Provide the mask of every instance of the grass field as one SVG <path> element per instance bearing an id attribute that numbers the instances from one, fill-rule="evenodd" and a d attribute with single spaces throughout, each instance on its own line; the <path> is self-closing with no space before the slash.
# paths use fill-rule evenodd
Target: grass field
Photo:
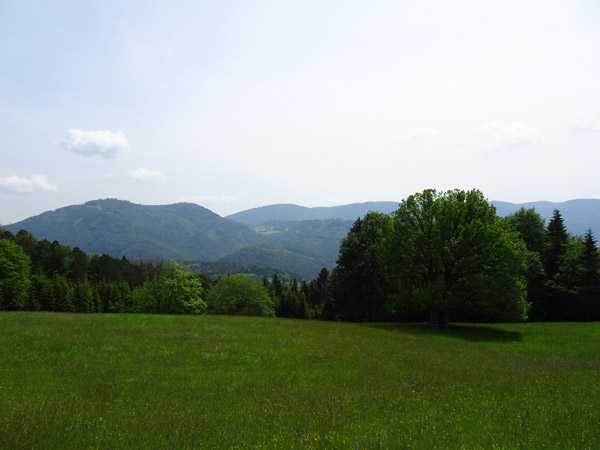
<path id="1" fill-rule="evenodd" d="M 93 315 L 34 313 L 0 313 L 0 448 L 81 449 L 196 449 L 262 448 L 267 449 L 600 449 L 600 323 L 546 323 L 455 326 L 450 332 L 438 332 L 418 324 L 384 325 L 333 323 L 294 320 L 207 316 Z"/>

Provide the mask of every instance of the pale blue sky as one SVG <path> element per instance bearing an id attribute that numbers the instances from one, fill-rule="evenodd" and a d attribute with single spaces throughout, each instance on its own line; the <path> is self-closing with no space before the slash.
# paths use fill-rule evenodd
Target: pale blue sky
<path id="1" fill-rule="evenodd" d="M 600 149 L 600 3 L 594 0 L 322 1 L 54 1 L 0 0 L 0 223 L 11 223 L 44 211 L 99 198 L 113 197 L 150 205 L 192 200 L 222 215 L 275 202 L 319 206 L 375 200 L 399 200 L 424 189 L 479 188 L 489 199 L 519 202 L 539 200 L 560 201 L 576 198 L 600 198 L 600 183 L 597 175 Z"/>

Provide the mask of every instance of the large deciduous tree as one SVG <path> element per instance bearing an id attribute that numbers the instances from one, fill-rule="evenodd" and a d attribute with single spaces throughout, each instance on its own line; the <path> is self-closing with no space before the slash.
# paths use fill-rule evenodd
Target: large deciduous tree
<path id="1" fill-rule="evenodd" d="M 268 291 L 262 283 L 242 274 L 236 274 L 219 278 L 211 290 L 207 299 L 208 307 L 208 312 L 214 314 L 258 316 L 275 316 L 275 311 L 273 302 L 269 295 Z"/>
<path id="2" fill-rule="evenodd" d="M 429 310 L 432 326 L 447 327 L 450 309 L 459 310 L 480 320 L 517 321 L 526 320 L 528 307 L 525 292 L 525 278 L 527 251 L 523 240 L 498 217 L 495 210 L 478 190 L 467 191 L 457 190 L 439 193 L 434 190 L 426 190 L 405 199 L 393 216 L 393 232 L 387 247 L 392 267 L 390 280 L 397 293 L 393 303 L 397 309 L 425 308 Z"/>

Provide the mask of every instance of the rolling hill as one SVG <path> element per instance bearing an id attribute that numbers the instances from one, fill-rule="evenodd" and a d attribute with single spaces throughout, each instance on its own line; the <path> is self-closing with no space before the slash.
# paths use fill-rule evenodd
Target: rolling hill
<path id="1" fill-rule="evenodd" d="M 398 202 L 391 202 L 384 201 L 380 202 L 375 202 L 357 203 L 345 205 L 328 207 L 306 207 L 290 204 L 280 204 L 264 206 L 243 211 L 228 216 L 226 218 L 249 225 L 262 225 L 267 222 L 276 220 L 293 221 L 316 220 L 331 219 L 354 220 L 365 215 L 368 211 L 375 211 L 385 213 L 390 213 L 398 208 Z"/>
<path id="2" fill-rule="evenodd" d="M 250 245 L 258 243 L 265 238 L 246 226 L 223 218 L 207 209 L 195 204 L 185 203 L 156 206 L 140 205 L 125 201 L 112 199 L 90 201 L 81 205 L 70 206 L 29 218 L 6 227 L 10 231 L 15 233 L 21 229 L 31 232 L 39 239 L 55 240 L 72 247 L 78 247 L 87 253 L 105 253 L 115 257 L 126 256 L 132 259 L 168 259 L 208 261 L 217 259 Z"/>

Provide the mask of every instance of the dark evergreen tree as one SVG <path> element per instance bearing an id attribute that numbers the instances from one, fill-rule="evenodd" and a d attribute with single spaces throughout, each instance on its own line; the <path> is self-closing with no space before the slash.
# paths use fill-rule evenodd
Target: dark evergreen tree
<path id="1" fill-rule="evenodd" d="M 552 279 L 560 269 L 560 257 L 566 253 L 569 236 L 561 214 L 558 210 L 554 210 L 553 215 L 547 226 L 543 249 L 542 258 L 547 279 Z"/>
<path id="2" fill-rule="evenodd" d="M 552 305 L 552 320 L 600 320 L 599 310 L 600 278 L 598 273 L 599 267 L 598 251 L 592 234 L 589 230 L 584 237 L 575 238 L 570 241 L 565 254 L 561 257 L 559 270 L 552 280 L 548 281 L 548 288 L 551 295 Z"/>
<path id="3" fill-rule="evenodd" d="M 571 316 L 571 313 L 566 313 L 567 305 L 572 303 L 572 294 L 570 287 L 572 275 L 568 272 L 573 272 L 574 264 L 565 264 L 562 268 L 562 273 L 559 280 L 557 276 L 561 270 L 569 244 L 569 235 L 566 229 L 563 218 L 558 210 L 554 210 L 553 215 L 547 226 L 542 256 L 542 260 L 545 274 L 545 289 L 546 293 L 545 306 L 545 317 L 550 320 L 566 320 L 565 315 Z M 578 258 L 569 258 L 573 263 Z"/>
<path id="4" fill-rule="evenodd" d="M 15 240 L 15 236 L 8 230 L 0 226 L 0 240 L 3 239 L 7 239 L 14 242 Z"/>
<path id="5" fill-rule="evenodd" d="M 71 254 L 69 272 L 71 279 L 77 281 L 81 281 L 87 278 L 89 270 L 89 259 L 87 255 L 82 250 L 76 247 L 71 250 Z"/>
<path id="6" fill-rule="evenodd" d="M 590 228 L 583 238 L 584 249 L 582 257 L 583 275 L 582 283 L 583 285 L 583 290 L 582 294 L 583 298 L 584 316 L 584 320 L 600 320 L 600 255 Z"/>
<path id="7" fill-rule="evenodd" d="M 333 319 L 332 315 L 333 313 L 333 307 L 331 299 L 329 284 L 329 271 L 323 266 L 316 280 L 314 280 L 307 286 L 306 295 L 310 306 L 313 310 L 316 318 L 323 318 L 329 320 Z"/>
<path id="8" fill-rule="evenodd" d="M 332 274 L 330 286 L 334 304 L 333 308 L 335 317 L 342 320 L 357 321 L 379 321 L 387 319 L 385 307 L 388 291 L 384 258 L 383 244 L 391 231 L 391 220 L 389 216 L 380 213 L 370 212 L 363 218 L 356 219 L 347 235 L 341 242 L 337 265 Z"/>
<path id="9" fill-rule="evenodd" d="M 21 230 L 15 235 L 14 239 L 15 243 L 21 246 L 25 252 L 30 258 L 35 265 L 34 257 L 35 251 L 36 251 L 37 241 L 33 235 L 25 230 Z"/>

